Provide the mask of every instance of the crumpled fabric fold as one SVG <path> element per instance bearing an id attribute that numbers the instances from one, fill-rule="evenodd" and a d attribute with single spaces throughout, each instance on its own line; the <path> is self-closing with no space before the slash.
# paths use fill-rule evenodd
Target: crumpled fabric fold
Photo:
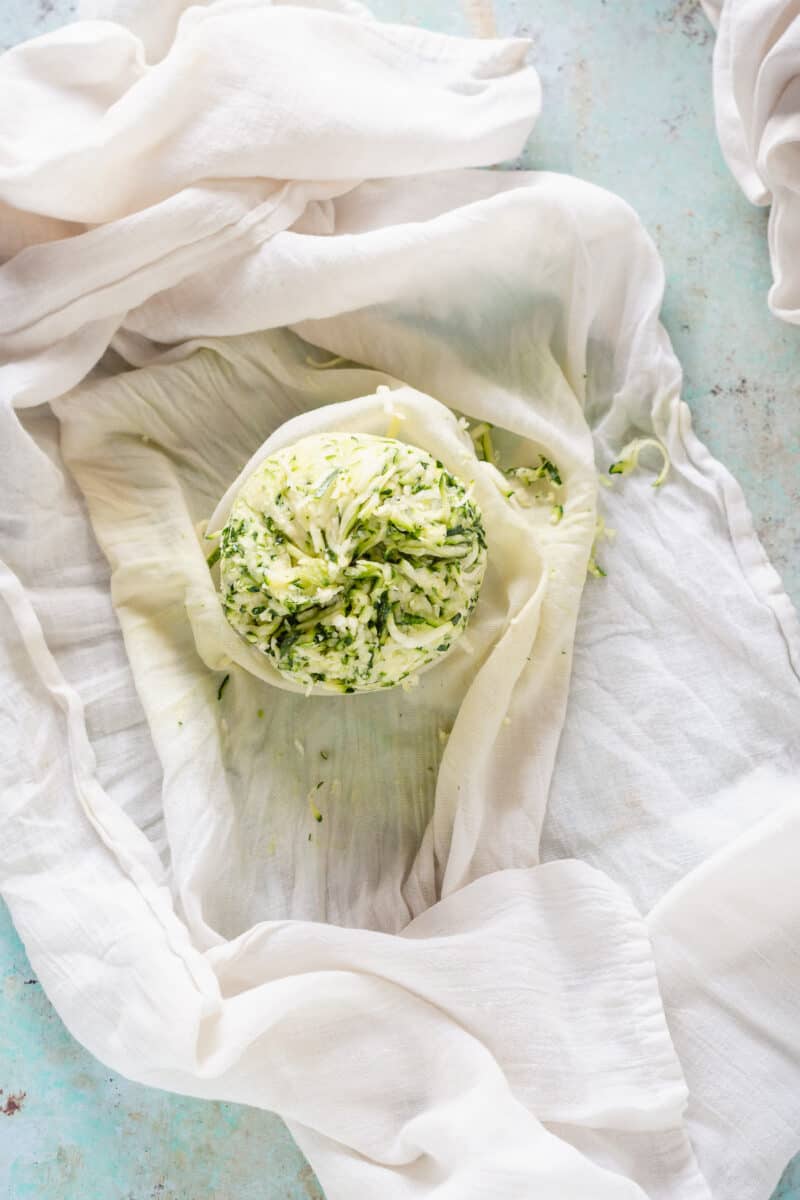
<path id="1" fill-rule="evenodd" d="M 767 300 L 771 312 L 784 321 L 800 324 L 800 281 L 796 267 L 800 245 L 800 181 L 797 170 L 797 145 L 800 140 L 800 78 L 797 65 L 800 52 L 800 14 L 793 0 L 705 0 L 704 7 L 717 32 L 713 64 L 713 90 L 718 137 L 726 162 L 748 200 L 759 206 L 769 206 L 768 242 L 773 281 Z"/>

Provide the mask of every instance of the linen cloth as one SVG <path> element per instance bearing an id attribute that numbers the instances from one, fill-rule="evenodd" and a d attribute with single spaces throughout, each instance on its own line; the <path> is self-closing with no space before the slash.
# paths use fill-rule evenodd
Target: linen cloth
<path id="1" fill-rule="evenodd" d="M 800 282 L 797 265 L 800 248 L 800 182 L 797 166 L 797 149 L 800 137 L 800 8 L 790 0 L 703 0 L 705 12 L 718 30 L 713 62 L 713 90 L 718 138 L 728 166 L 747 198 L 755 205 L 771 206 L 768 225 L 768 241 L 773 280 L 768 296 L 769 309 L 784 322 L 800 323 Z"/>
<path id="2" fill-rule="evenodd" d="M 372 22 L 360 8 L 272 6 L 228 1 L 201 8 L 124 4 L 9 53 L 0 63 L 0 95 L 19 117 L 4 149 L 3 368 L 5 679 L 4 832 L 0 884 L 39 976 L 68 1027 L 105 1062 L 144 1083 L 271 1108 L 285 1116 L 330 1197 L 724 1197 L 766 1197 L 795 1145 L 798 1073 L 796 823 L 800 699 L 796 617 L 754 538 L 738 487 L 693 439 L 675 358 L 658 320 L 663 277 L 655 250 L 629 207 L 603 191 L 557 175 L 464 171 L 517 153 L 538 110 L 539 88 L 520 41 L 475 43 Z M 387 422 L 477 478 L 492 531 L 489 577 L 464 648 L 410 692 L 333 700 L 277 692 L 234 662 L 197 529 L 262 443 L 333 423 L 375 431 Z M 541 451 L 563 470 L 564 521 L 499 508 L 496 471 L 476 461 L 452 412 L 493 422 L 508 462 Z M 671 483 L 656 494 L 640 476 L 599 500 L 618 538 L 597 548 L 609 576 L 582 589 L 598 510 L 596 478 L 632 432 L 657 433 L 673 456 Z M 306 795 L 324 781 L 324 823 L 312 820 Z M 752 919 L 732 920 L 740 896 Z"/>

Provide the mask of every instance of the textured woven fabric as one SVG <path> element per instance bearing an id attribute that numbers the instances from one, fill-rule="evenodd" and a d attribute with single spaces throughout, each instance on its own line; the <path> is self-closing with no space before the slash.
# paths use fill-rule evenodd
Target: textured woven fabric
<path id="1" fill-rule="evenodd" d="M 274 1109 L 287 1119 L 331 1198 L 706 1200 L 730 1196 L 734 1128 L 736 1200 L 765 1200 L 790 1152 L 797 1079 L 798 907 L 793 875 L 800 691 L 796 616 L 755 539 L 739 488 L 694 438 L 680 394 L 680 370 L 660 322 L 662 266 L 634 213 L 615 196 L 563 176 L 467 170 L 517 153 L 538 111 L 539 87 L 521 42 L 468 42 L 375 22 L 357 6 L 309 8 L 225 0 L 204 7 L 95 4 L 88 20 L 9 52 L 0 62 L 0 98 L 17 115 L 0 159 L 2 362 L 3 831 L 0 886 L 40 979 L 67 1025 L 103 1062 L 155 1086 Z M 305 698 L 260 679 L 223 620 L 207 564 L 202 528 L 253 454 L 319 429 L 385 432 L 389 424 L 473 483 L 486 517 L 490 567 L 469 632 L 415 688 L 371 696 Z M 491 421 L 503 465 L 547 458 L 559 466 L 562 515 L 508 506 L 498 469 L 477 459 L 458 418 Z M 668 483 L 654 492 L 649 466 L 607 491 L 596 480 L 635 433 L 658 436 L 673 460 Z M 599 515 L 618 532 L 593 547 Z M 608 574 L 585 581 L 591 555 Z"/>

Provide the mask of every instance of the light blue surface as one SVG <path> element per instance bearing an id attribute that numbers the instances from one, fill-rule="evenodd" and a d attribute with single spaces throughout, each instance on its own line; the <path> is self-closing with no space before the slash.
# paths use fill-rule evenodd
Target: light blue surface
<path id="1" fill-rule="evenodd" d="M 659 245 L 668 277 L 664 319 L 685 369 L 685 390 L 700 436 L 742 482 L 759 531 L 796 604 L 800 599 L 800 471 L 800 332 L 771 318 L 764 302 L 769 281 L 765 212 L 750 208 L 727 173 L 715 140 L 710 95 L 711 32 L 696 0 L 495 0 L 498 33 L 530 35 L 545 89 L 545 112 L 522 163 L 576 173 L 621 194 L 637 209 Z M 131 1084 L 106 1070 L 69 1037 L 35 980 L 5 910 L 0 909 L 0 1200 L 308 1200 L 322 1193 L 279 1119 L 242 1107 L 193 1101 Z M 1 0 L 0 48 L 54 27 L 74 15 L 72 0 Z M 471 32 L 465 10 L 451 0 L 377 0 L 377 15 L 456 33 Z M 800 1162 L 785 1174 L 774 1200 L 800 1200 Z M 20 1109 L 6 1116 L 11 1095 L 19 1097 Z"/>

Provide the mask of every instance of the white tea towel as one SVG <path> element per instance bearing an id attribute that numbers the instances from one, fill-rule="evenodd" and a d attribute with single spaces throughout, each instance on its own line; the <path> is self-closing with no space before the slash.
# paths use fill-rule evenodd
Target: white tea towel
<path id="1" fill-rule="evenodd" d="M 692 438 L 676 360 L 658 320 L 663 277 L 655 250 L 629 208 L 607 193 L 561 176 L 452 170 L 512 153 L 536 116 L 539 89 L 519 43 L 472 43 L 376 24 L 354 8 L 333 11 L 224 0 L 150 21 L 140 3 L 102 9 L 133 24 L 85 23 L 27 46 L 0 82 L 34 105 L 65 71 L 62 145 L 50 163 L 30 130 L 21 132 L 0 199 L 55 223 L 15 222 L 15 242 L 39 238 L 0 269 L 5 523 L 3 538 L 8 739 L 0 885 L 44 986 L 75 1035 L 117 1070 L 158 1086 L 272 1108 L 286 1117 L 332 1200 L 368 1195 L 394 1198 L 639 1197 L 708 1200 L 717 1177 L 725 1147 L 701 1117 L 717 1080 L 718 1056 L 687 1045 L 691 1096 L 667 1029 L 685 1046 L 675 942 L 685 941 L 698 1018 L 725 1031 L 729 1061 L 746 1063 L 759 1046 L 747 1014 L 760 1000 L 732 971 L 704 980 L 669 889 L 686 888 L 698 915 L 710 870 L 721 876 L 800 771 L 796 619 L 750 530 L 739 489 Z M 490 572 L 467 641 L 413 690 L 335 700 L 277 690 L 242 668 L 218 610 L 198 528 L 266 439 L 337 425 L 374 431 L 389 423 L 477 480 L 490 529 Z M 560 468 L 564 518 L 504 508 L 496 469 L 478 462 L 454 414 L 492 422 L 505 466 L 544 454 Z M 609 574 L 583 588 L 598 508 L 594 457 L 604 469 L 632 432 L 658 434 L 674 460 L 669 485 L 654 493 L 646 472 L 599 499 L 619 533 L 593 550 Z M 799 977 L 790 949 L 723 922 L 718 961 L 758 958 L 787 1009 Z M 102 75 L 113 47 L 134 64 L 124 96 Z M 754 1096 L 731 1075 L 726 1110 L 746 1119 Z M 763 1163 L 740 1179 L 742 1200 L 766 1200 Z M 758 1101 L 774 1111 L 792 1074 L 789 1057 L 774 1095 L 766 1079 Z M 175 119 L 153 146 L 154 96 Z M 654 955 L 642 915 L 660 899 Z"/>

